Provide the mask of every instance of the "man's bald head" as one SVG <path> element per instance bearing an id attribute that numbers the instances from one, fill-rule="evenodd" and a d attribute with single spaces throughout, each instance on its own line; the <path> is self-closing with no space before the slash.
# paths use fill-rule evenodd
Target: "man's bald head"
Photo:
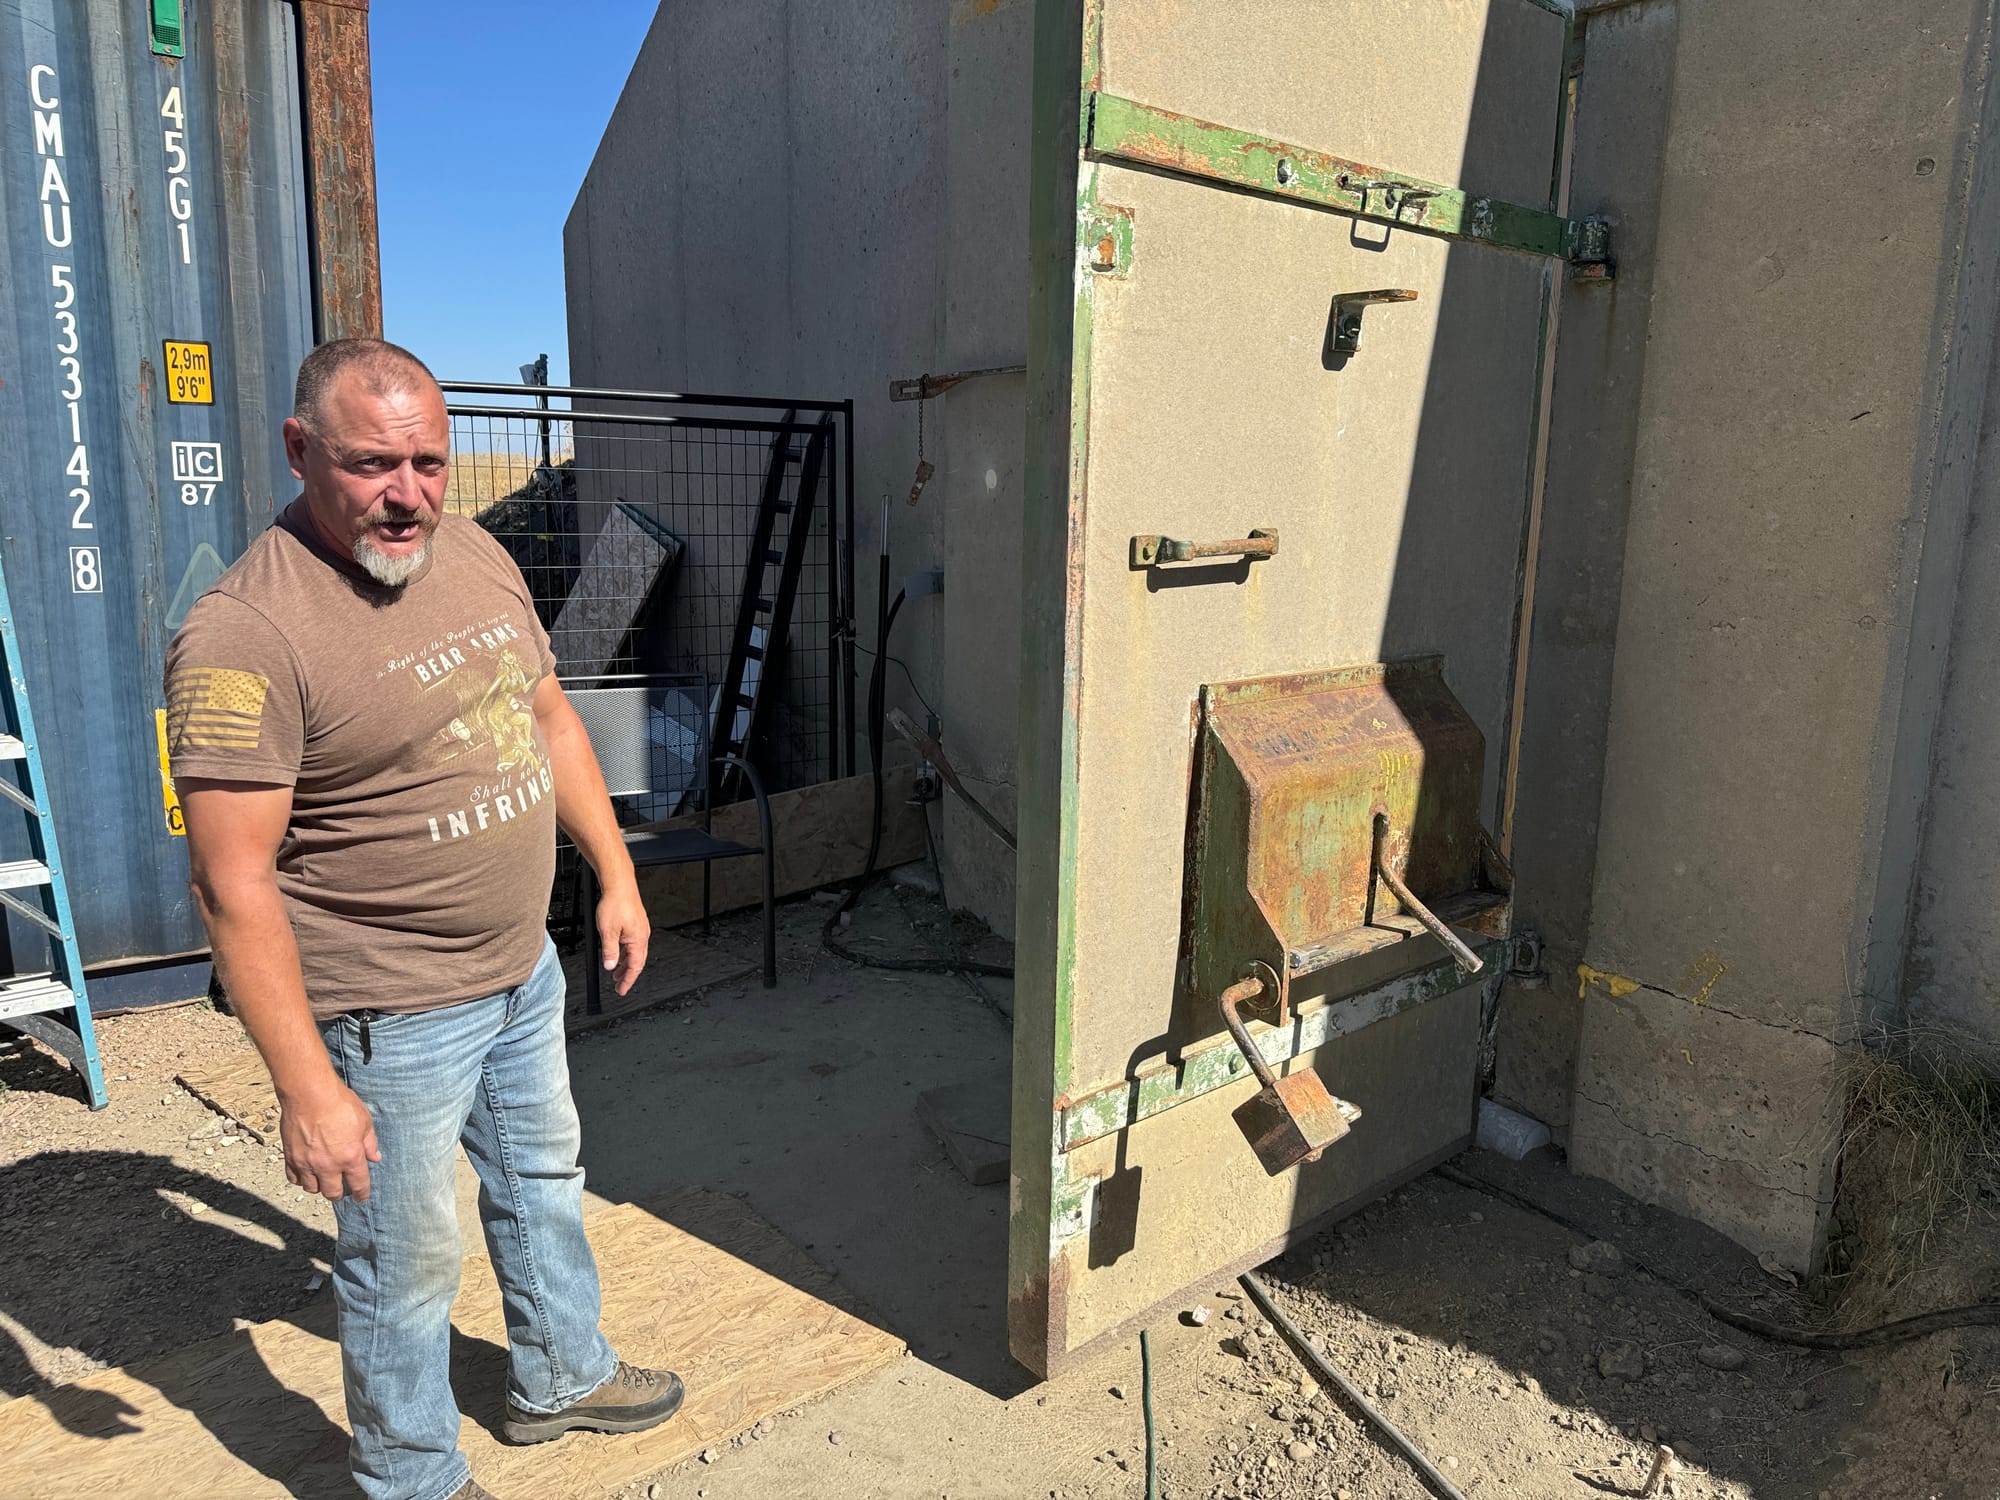
<path id="1" fill-rule="evenodd" d="M 437 390 L 437 382 L 427 366 L 407 349 L 380 339 L 350 338 L 331 341 L 313 349 L 298 368 L 293 415 L 309 433 L 322 434 L 326 431 L 325 410 L 332 393 L 343 380 L 354 379 L 367 394 L 384 397 Z"/>
<path id="2" fill-rule="evenodd" d="M 302 481 L 305 509 L 321 540 L 338 555 L 350 555 L 377 583 L 398 588 L 422 570 L 441 517 L 449 467 L 450 423 L 441 390 L 423 363 L 407 351 L 378 339 L 349 339 L 321 345 L 304 360 L 298 374 L 294 414 L 282 427 L 291 472 Z"/>

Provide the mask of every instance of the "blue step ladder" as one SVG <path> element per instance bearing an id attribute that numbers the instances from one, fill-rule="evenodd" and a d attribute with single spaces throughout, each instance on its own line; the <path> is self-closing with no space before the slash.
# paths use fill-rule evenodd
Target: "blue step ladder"
<path id="1" fill-rule="evenodd" d="M 0 918 L 0 1024 L 30 1036 L 63 1056 L 84 1080 L 93 1111 L 108 1105 L 79 949 L 72 920 L 5 576 L 0 564 L 0 649 L 5 687 L 0 694 L 0 797 L 26 814 L 29 858 L 0 862 L 0 906 L 43 931 L 51 967 L 39 972 L 15 973 L 12 947 Z"/>

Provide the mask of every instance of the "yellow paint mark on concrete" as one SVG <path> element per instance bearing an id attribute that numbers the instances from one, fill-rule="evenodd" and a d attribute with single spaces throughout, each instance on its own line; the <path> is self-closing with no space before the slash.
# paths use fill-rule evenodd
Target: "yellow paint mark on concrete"
<path id="1" fill-rule="evenodd" d="M 1689 969 L 1687 975 L 1687 987 L 1691 992 L 1691 1003 L 1700 1006 L 1706 1006 L 1718 982 L 1729 970 L 1730 966 L 1711 951 L 1703 953 Z"/>
<path id="2" fill-rule="evenodd" d="M 1579 964 L 1577 970 L 1579 980 L 1578 999 L 1586 998 L 1590 987 L 1594 983 L 1601 985 L 1613 999 L 1622 999 L 1637 991 L 1641 986 L 1638 981 L 1607 971 L 1603 971 L 1586 964 Z"/>

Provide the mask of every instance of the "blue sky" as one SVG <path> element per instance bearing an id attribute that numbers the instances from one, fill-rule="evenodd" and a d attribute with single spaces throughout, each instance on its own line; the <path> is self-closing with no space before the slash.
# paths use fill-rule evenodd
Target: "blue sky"
<path id="1" fill-rule="evenodd" d="M 547 351 L 554 385 L 568 378 L 561 234 L 566 217 L 656 8 L 656 0 L 571 0 L 556 9 L 522 0 L 397 0 L 370 9 L 385 334 L 411 348 L 445 379 L 515 380 L 520 365 Z"/>

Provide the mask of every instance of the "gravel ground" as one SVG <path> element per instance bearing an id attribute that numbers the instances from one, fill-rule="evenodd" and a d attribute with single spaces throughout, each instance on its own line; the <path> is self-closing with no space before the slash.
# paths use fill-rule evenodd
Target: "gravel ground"
<path id="1" fill-rule="evenodd" d="M 1467 1496 L 1639 1495 L 1661 1442 L 1679 1457 L 1666 1493 L 1675 1500 L 1994 1499 L 2000 1496 L 2000 1330 L 1962 1330 L 1879 1351 L 1830 1355 L 1773 1345 L 1722 1326 L 1671 1281 L 1693 1281 L 1765 1316 L 1809 1316 L 1811 1307 L 1740 1254 L 1732 1270 L 1685 1255 L 1657 1215 L 1602 1189 L 1591 1234 L 1478 1189 L 1431 1174 L 1274 1262 L 1263 1273 L 1280 1305 Z M 248 1045 L 234 1019 L 195 1005 L 107 1019 L 99 1026 L 113 1106 L 92 1115 L 66 1069 L 25 1040 L 0 1044 L 0 1214 L 9 1238 L 0 1296 L 0 1396 L 21 1395 L 270 1317 L 312 1315 L 332 1224 L 327 1206 L 286 1185 L 276 1151 L 249 1140 L 174 1083 L 175 1072 Z M 1343 1399 L 1321 1389 L 1234 1283 L 1209 1288 L 1154 1332 L 1162 1494 L 1178 1500 L 1417 1500 L 1425 1492 L 1403 1459 L 1378 1442 Z M 965 1487 L 940 1494 L 1054 1494 L 1073 1500 L 1143 1495 L 1145 1463 L 1137 1363 L 1127 1352 L 1114 1383 L 1057 1382 L 1004 1403 L 1033 1403 L 1097 1457 L 1059 1489 L 1019 1476 L 961 1445 Z M 791 1437 L 834 1450 L 850 1394 L 841 1392 L 623 1491 L 629 1498 L 740 1493 L 720 1483 L 738 1450 Z M 1990 1219 L 1951 1225 L 1935 1267 L 1899 1292 L 1895 1315 L 2000 1293 L 2000 1240 Z M 914 1449 L 942 1441 L 914 1417 L 894 1440 Z M 846 1495 L 833 1480 L 786 1493 Z M 667 1013 L 626 1025 L 675 1024 Z"/>

